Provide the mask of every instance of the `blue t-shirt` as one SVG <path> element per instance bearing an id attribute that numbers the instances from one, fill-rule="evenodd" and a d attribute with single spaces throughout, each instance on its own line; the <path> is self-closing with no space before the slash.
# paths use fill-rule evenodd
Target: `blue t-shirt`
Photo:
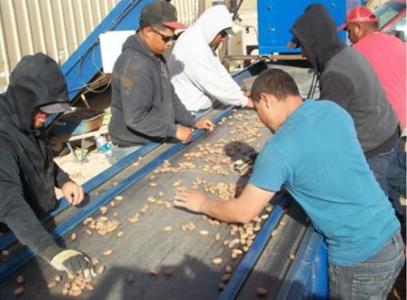
<path id="1" fill-rule="evenodd" d="M 375 255 L 391 238 L 400 225 L 389 201 L 375 179 L 365 158 L 358 140 L 352 119 L 346 111 L 332 101 L 316 101 L 308 100 L 292 113 L 280 128 L 268 141 L 257 158 L 250 182 L 259 188 L 275 192 L 285 187 L 306 212 L 319 232 L 325 237 L 328 247 L 329 261 L 337 265 L 351 265 L 360 263 Z"/>

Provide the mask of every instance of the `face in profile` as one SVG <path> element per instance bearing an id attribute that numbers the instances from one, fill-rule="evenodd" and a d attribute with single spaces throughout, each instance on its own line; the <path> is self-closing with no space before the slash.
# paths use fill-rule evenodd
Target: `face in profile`
<path id="1" fill-rule="evenodd" d="M 32 127 L 35 128 L 39 128 L 43 127 L 48 118 L 49 115 L 39 109 L 35 109 L 32 115 Z"/>
<path id="2" fill-rule="evenodd" d="M 223 43 L 227 36 L 228 35 L 226 31 L 224 30 L 221 31 L 221 32 L 217 34 L 210 44 L 210 46 L 213 50 L 217 50 L 219 46 Z"/>
<path id="3" fill-rule="evenodd" d="M 356 24 L 348 24 L 346 28 L 346 30 L 348 34 L 348 38 L 352 44 L 353 44 L 357 43 L 358 39 L 359 26 Z"/>
<path id="4" fill-rule="evenodd" d="M 174 30 L 164 26 L 152 26 L 144 28 L 144 30 L 149 48 L 154 53 L 159 55 L 163 54 L 170 49 L 172 45 L 175 38 Z"/>

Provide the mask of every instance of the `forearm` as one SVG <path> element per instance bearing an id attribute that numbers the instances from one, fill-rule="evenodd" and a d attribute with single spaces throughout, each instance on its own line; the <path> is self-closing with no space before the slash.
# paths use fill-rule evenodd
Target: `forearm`
<path id="1" fill-rule="evenodd" d="M 42 225 L 28 204 L 24 202 L 25 203 L 15 204 L 17 203 L 10 204 L 7 208 L 7 212 L 2 219 L 13 232 L 18 240 L 23 244 L 27 246 L 35 253 L 44 256 L 44 253 L 51 248 L 57 248 L 57 245 L 53 238 Z"/>
<path id="2" fill-rule="evenodd" d="M 152 121 L 150 123 L 145 119 L 141 121 L 137 120 L 133 120 L 126 123 L 127 126 L 134 131 L 153 138 L 160 138 L 175 137 L 176 129 L 176 124 L 167 124 L 160 120 L 153 118 L 148 118 Z"/>
<path id="3" fill-rule="evenodd" d="M 175 114 L 175 118 L 177 122 L 185 126 L 193 128 L 195 126 L 196 120 L 192 114 L 186 109 L 184 105 L 175 94 L 175 92 L 173 93 L 174 101 L 173 99 Z"/>
<path id="4" fill-rule="evenodd" d="M 239 205 L 236 199 L 225 201 L 209 199 L 205 199 L 207 200 L 203 202 L 201 209 L 202 213 L 218 220 L 230 223 L 246 223 L 250 221 L 252 217 L 248 217 L 245 211 Z"/>
<path id="5" fill-rule="evenodd" d="M 55 186 L 59 188 L 63 188 L 62 187 L 66 182 L 71 181 L 72 181 L 68 174 L 65 172 L 54 162 L 54 168 Z"/>

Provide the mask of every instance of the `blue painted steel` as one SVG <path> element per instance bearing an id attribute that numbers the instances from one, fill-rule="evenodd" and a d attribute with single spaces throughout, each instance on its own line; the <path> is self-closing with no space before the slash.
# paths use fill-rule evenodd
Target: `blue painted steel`
<path id="1" fill-rule="evenodd" d="M 93 31 L 63 65 L 62 68 L 67 83 L 69 99 L 73 99 L 88 83 L 101 70 L 102 66 L 99 42 L 99 35 L 107 31 L 124 30 L 136 30 L 138 26 L 140 12 L 143 6 L 153 1 L 154 0 L 121 0 L 116 6 Z"/>
<path id="2" fill-rule="evenodd" d="M 321 235 L 315 232 L 314 228 L 310 225 L 308 228 L 300 247 L 292 264 L 277 295 L 277 300 L 296 299 L 310 299 L 311 289 L 309 286 L 315 260 L 323 244 L 323 239 Z M 324 281 L 322 280 L 319 292 L 324 292 L 322 285 Z M 327 295 L 321 295 L 321 299 L 327 299 Z M 323 260 L 322 258 L 320 268 L 324 268 Z M 318 276 L 324 276 L 326 271 L 322 274 L 318 274 Z"/>
<path id="3" fill-rule="evenodd" d="M 86 193 L 90 192 L 99 186 L 104 183 L 112 177 L 117 174 L 140 157 L 141 157 L 148 153 L 159 146 L 160 144 L 152 142 L 149 142 L 142 147 L 128 155 L 109 168 L 83 184 L 83 188 Z M 46 222 L 67 208 L 69 205 L 65 198 L 60 198 L 58 202 L 56 209 L 55 209 L 44 217 L 40 222 Z M 0 250 L 3 250 L 12 244 L 17 241 L 13 232 L 9 231 L 0 236 Z"/>
<path id="4" fill-rule="evenodd" d="M 291 201 L 293 199 L 288 194 L 284 194 L 277 202 L 269 217 L 260 230 L 254 242 L 246 254 L 234 273 L 223 292 L 221 294 L 218 299 L 221 300 L 227 300 L 234 299 L 253 268 L 268 242 L 272 232 L 283 214 L 285 209 Z"/>
<path id="5" fill-rule="evenodd" d="M 294 24 L 295 20 L 303 13 L 305 8 L 310 4 L 316 2 L 315 0 L 293 0 L 289 1 L 273 0 L 258 0 L 258 21 L 259 43 L 259 51 L 260 55 L 266 55 L 276 53 L 299 53 L 300 49 L 290 49 L 286 47 L 287 43 L 291 40 L 292 35 L 289 31 L 290 27 Z M 334 19 L 337 26 L 343 24 L 348 10 L 364 2 L 360 0 L 321 0 L 317 2 L 324 4 L 327 8 L 329 12 Z M 341 39 L 345 42 L 346 36 L 345 32 L 339 33 Z"/>
<path id="6" fill-rule="evenodd" d="M 328 258 L 327 247 L 325 243 L 321 243 L 314 260 L 312 268 L 312 275 L 307 286 L 307 291 L 308 289 L 310 295 L 311 295 L 310 299 L 328 299 L 329 291 L 328 285 L 329 281 L 328 266 Z"/>
<path id="7" fill-rule="evenodd" d="M 141 180 L 166 160 L 177 154 L 183 149 L 189 145 L 187 144 L 177 143 L 172 146 L 161 154 L 156 158 L 134 173 L 114 187 L 92 201 L 84 207 L 79 209 L 76 214 L 56 227 L 52 232 L 53 238 L 59 238 L 77 226 L 86 218 L 94 213 L 103 205 L 112 200 L 112 198 L 126 190 Z M 20 267 L 24 265 L 28 261 L 35 255 L 32 251 L 27 248 L 20 251 L 7 262 L 0 266 L 0 281 L 5 279 L 16 271 Z M 212 119 L 214 123 L 218 123 L 222 118 L 226 117 L 232 113 L 233 107 L 229 107 Z M 204 136 L 205 132 L 201 130 L 197 130 L 193 132 L 192 142 Z"/>

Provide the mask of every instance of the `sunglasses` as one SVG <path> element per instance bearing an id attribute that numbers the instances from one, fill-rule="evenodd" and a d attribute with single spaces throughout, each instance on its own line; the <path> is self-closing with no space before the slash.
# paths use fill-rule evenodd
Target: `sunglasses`
<path id="1" fill-rule="evenodd" d="M 170 36 L 164 34 L 158 31 L 151 27 L 150 28 L 151 30 L 157 34 L 160 35 L 161 38 L 163 42 L 168 43 L 168 42 L 176 40 L 178 37 L 178 35 L 174 35 Z"/>

